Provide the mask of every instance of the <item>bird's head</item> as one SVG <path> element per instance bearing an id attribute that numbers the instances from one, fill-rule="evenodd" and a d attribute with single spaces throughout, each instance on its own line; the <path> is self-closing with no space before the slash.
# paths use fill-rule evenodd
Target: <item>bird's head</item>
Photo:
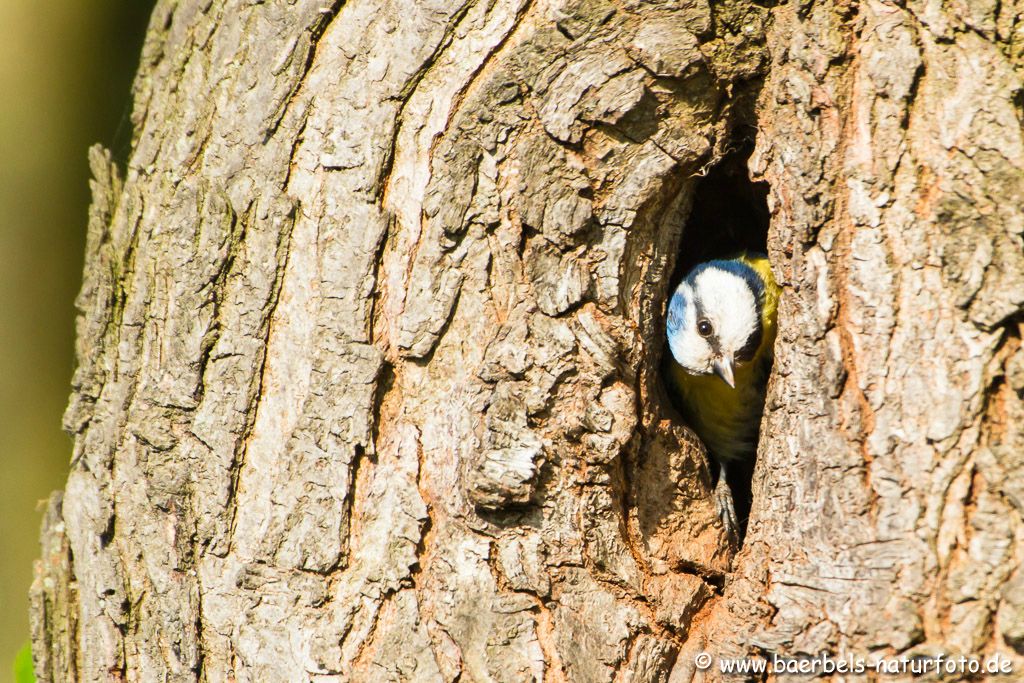
<path id="1" fill-rule="evenodd" d="M 672 355 L 686 372 L 696 375 L 716 374 L 730 386 L 735 387 L 734 368 L 752 360 L 761 342 L 763 331 L 761 313 L 764 283 L 754 270 L 740 261 L 709 261 L 694 268 L 676 289 L 669 303 L 667 318 L 667 336 Z"/>

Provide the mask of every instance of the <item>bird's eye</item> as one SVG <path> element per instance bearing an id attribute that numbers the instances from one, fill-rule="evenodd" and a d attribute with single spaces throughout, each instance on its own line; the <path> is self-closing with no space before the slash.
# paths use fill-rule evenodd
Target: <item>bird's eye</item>
<path id="1" fill-rule="evenodd" d="M 697 323 L 697 329 L 699 334 L 703 337 L 707 337 L 711 335 L 713 331 L 712 324 L 706 319 L 700 319 Z"/>

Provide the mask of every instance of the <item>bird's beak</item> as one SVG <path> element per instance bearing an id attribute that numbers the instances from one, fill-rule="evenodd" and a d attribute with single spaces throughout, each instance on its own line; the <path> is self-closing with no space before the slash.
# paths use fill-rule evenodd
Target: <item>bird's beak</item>
<path id="1" fill-rule="evenodd" d="M 735 388 L 733 359 L 729 357 L 718 359 L 713 362 L 713 369 L 716 375 L 717 375 L 732 388 Z"/>

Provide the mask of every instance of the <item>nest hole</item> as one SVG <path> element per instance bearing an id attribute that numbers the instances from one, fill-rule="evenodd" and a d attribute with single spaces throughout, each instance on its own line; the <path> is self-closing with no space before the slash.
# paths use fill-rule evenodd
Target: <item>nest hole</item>
<path id="1" fill-rule="evenodd" d="M 747 163 L 753 150 L 753 140 L 747 140 L 732 149 L 700 179 L 694 191 L 693 203 L 683 230 L 680 249 L 669 290 L 670 294 L 693 267 L 708 260 L 731 257 L 742 251 L 767 253 L 767 235 L 770 219 L 767 199 L 769 188 L 767 182 L 755 182 L 750 179 Z M 739 533 L 742 544 L 752 504 L 752 480 L 756 457 L 747 462 L 729 462 L 728 477 L 740 526 Z M 712 476 L 717 477 L 718 467 L 712 468 Z M 684 414 L 681 406 L 675 405 L 679 413 Z M 670 355 L 666 346 L 666 358 Z"/>

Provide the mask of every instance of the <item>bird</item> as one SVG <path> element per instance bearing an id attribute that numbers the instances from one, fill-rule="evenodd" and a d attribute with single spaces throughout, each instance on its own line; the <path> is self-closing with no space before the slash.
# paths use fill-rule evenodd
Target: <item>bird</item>
<path id="1" fill-rule="evenodd" d="M 671 355 L 669 366 L 670 383 L 684 418 L 719 466 L 719 476 L 714 493 L 718 513 L 728 530 L 738 538 L 740 532 L 731 491 L 727 481 L 728 463 L 751 462 L 755 455 L 767 384 L 772 365 L 777 326 L 777 311 L 780 289 L 775 281 L 767 255 L 745 250 L 728 258 L 705 261 L 693 267 L 674 290 L 667 307 L 666 322 L 667 340 Z"/>

